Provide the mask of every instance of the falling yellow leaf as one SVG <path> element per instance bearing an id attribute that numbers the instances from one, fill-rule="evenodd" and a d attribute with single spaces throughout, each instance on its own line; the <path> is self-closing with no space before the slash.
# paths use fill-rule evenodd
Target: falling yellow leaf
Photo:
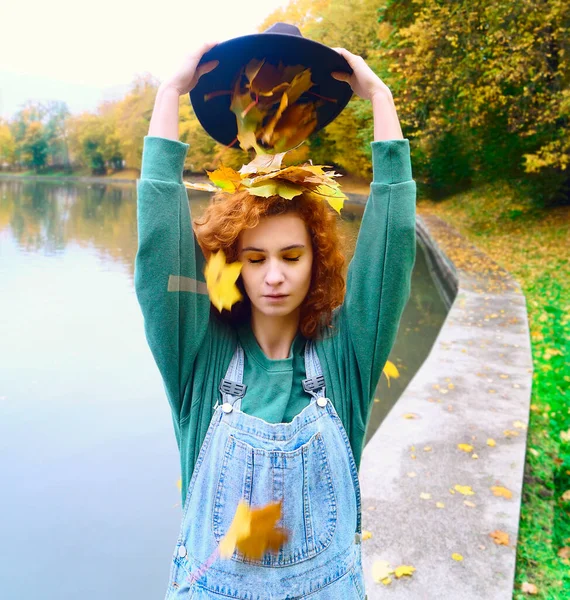
<path id="1" fill-rule="evenodd" d="M 420 494 L 420 498 L 427 500 L 431 499 L 431 495 L 432 494 L 423 492 Z"/>
<path id="2" fill-rule="evenodd" d="M 391 582 L 390 575 L 395 572 L 391 567 L 390 563 L 386 561 L 382 560 L 376 560 L 372 566 L 372 575 L 375 582 L 387 584 Z"/>
<path id="3" fill-rule="evenodd" d="M 477 459 L 479 458 L 477 454 L 475 453 L 473 454 L 472 454 L 471 458 L 473 459 Z"/>
<path id="4" fill-rule="evenodd" d="M 444 508 L 445 506 L 445 504 L 441 502 L 437 502 L 436 505 L 437 508 Z"/>
<path id="5" fill-rule="evenodd" d="M 416 569 L 412 566 L 406 565 L 402 565 L 398 567 L 397 567 L 394 572 L 396 577 L 399 578 L 403 576 L 411 576 Z"/>
<path id="6" fill-rule="evenodd" d="M 469 444 L 465 444 L 461 443 L 463 444 L 458 444 L 458 448 L 466 452 L 470 452 L 473 450 L 473 446 Z"/>
<path id="7" fill-rule="evenodd" d="M 390 377 L 397 378 L 399 377 L 399 372 L 396 366 L 392 362 L 388 360 L 385 364 L 383 370 L 383 372 L 387 379 L 388 385 L 390 388 Z"/>
<path id="8" fill-rule="evenodd" d="M 274 526 L 281 517 L 281 502 L 271 503 L 263 507 L 251 509 L 246 502 L 240 500 L 231 524 L 226 534 L 219 544 L 220 558 L 231 558 L 236 548 L 247 558 L 260 559 L 266 551 L 278 551 L 288 537 L 286 530 Z"/>
<path id="9" fill-rule="evenodd" d="M 474 495 L 475 493 L 470 486 L 455 485 L 454 488 L 455 490 L 464 495 Z"/>
<path id="10" fill-rule="evenodd" d="M 426 452 L 428 452 L 432 451 L 432 447 L 430 446 L 425 446 L 423 450 Z"/>
<path id="11" fill-rule="evenodd" d="M 492 486 L 491 489 L 493 492 L 495 496 L 504 497 L 508 499 L 512 498 L 512 492 L 506 488 L 501 486 Z"/>
<path id="12" fill-rule="evenodd" d="M 242 263 L 237 261 L 230 264 L 226 264 L 225 252 L 221 250 L 211 256 L 204 270 L 207 287 L 210 299 L 212 303 L 220 312 L 224 309 L 230 310 L 235 303 L 242 299 L 242 296 L 235 284 L 241 272 Z"/>
<path id="13" fill-rule="evenodd" d="M 371 532 L 367 530 L 362 530 L 362 541 L 372 538 L 372 532 Z"/>
<path id="14" fill-rule="evenodd" d="M 489 535 L 497 545 L 502 545 L 509 546 L 509 537 L 508 533 L 500 530 L 495 530 L 489 534 Z"/>
<path id="15" fill-rule="evenodd" d="M 179 491 L 181 491 L 182 483 L 181 478 L 179 478 L 176 483 L 177 487 L 178 487 Z"/>
<path id="16" fill-rule="evenodd" d="M 375 397 L 374 400 L 375 403 L 380 403 L 381 401 L 379 398 Z"/>
<path id="17" fill-rule="evenodd" d="M 488 446 L 492 447 L 496 446 L 496 443 L 494 439 L 490 438 L 488 438 L 486 443 L 487 443 Z"/>
<path id="18" fill-rule="evenodd" d="M 452 559 L 458 561 L 463 561 L 463 556 L 457 553 L 453 553 L 452 555 Z"/>

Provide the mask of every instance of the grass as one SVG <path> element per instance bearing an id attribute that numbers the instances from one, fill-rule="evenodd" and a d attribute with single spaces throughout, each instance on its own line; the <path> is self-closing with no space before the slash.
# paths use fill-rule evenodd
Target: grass
<path id="1" fill-rule="evenodd" d="M 418 214 L 435 214 L 454 227 L 471 242 L 511 273 L 518 282 L 526 297 L 534 369 L 520 525 L 518 539 L 514 599 L 533 598 L 553 600 L 570 597 L 570 430 L 568 341 L 570 337 L 570 299 L 568 245 L 570 238 L 570 206 L 540 209 L 512 185 L 498 182 L 461 193 L 439 202 L 418 198 Z M 535 584 L 537 593 L 531 596 L 522 590 L 524 584 Z"/>

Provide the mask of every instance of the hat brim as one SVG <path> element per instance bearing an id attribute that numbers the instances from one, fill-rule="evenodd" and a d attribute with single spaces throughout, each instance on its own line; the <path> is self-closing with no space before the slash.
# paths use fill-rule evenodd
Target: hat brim
<path id="1" fill-rule="evenodd" d="M 230 110 L 231 93 L 217 96 L 205 101 L 204 96 L 212 92 L 224 90 L 231 91 L 239 72 L 253 59 L 264 60 L 276 66 L 281 62 L 285 65 L 301 65 L 311 69 L 312 80 L 315 84 L 310 91 L 326 98 L 332 98 L 336 101 L 326 101 L 317 110 L 317 124 L 314 133 L 327 125 L 339 115 L 352 97 L 352 90 L 349 84 L 332 78 L 331 73 L 337 71 L 352 74 L 352 69 L 344 57 L 327 46 L 300 36 L 277 33 L 261 33 L 234 38 L 220 43 L 203 55 L 200 64 L 218 59 L 219 65 L 212 71 L 202 76 L 195 87 L 190 93 L 190 99 L 195 113 L 199 121 L 208 134 L 221 144 L 230 145 L 237 138 L 237 128 L 236 115 Z"/>

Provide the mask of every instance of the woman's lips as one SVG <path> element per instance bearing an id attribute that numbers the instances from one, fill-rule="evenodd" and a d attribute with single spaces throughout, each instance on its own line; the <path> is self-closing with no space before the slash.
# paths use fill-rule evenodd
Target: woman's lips
<path id="1" fill-rule="evenodd" d="M 289 295 L 281 294 L 273 294 L 269 295 L 264 295 L 264 298 L 271 302 L 276 302 L 281 301 L 287 298 L 288 296 Z"/>

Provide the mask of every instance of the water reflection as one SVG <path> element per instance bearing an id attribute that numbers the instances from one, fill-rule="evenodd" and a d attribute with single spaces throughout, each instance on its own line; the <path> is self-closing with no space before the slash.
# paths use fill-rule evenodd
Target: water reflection
<path id="1" fill-rule="evenodd" d="M 21 598 L 22 585 L 41 585 L 42 600 L 74 598 L 80 588 L 82 598 L 156 598 L 164 594 L 170 559 L 180 523 L 178 454 L 162 383 L 144 338 L 142 318 L 133 289 L 134 260 L 137 247 L 135 186 L 52 182 L 0 180 L 0 474 L 3 483 L 0 498 L 0 585 L 3 598 Z M 411 296 L 402 318 L 399 334 L 390 357 L 402 374 L 388 386 L 383 376 L 377 390 L 368 435 L 373 433 L 426 356 L 443 321 L 446 311 L 432 284 L 422 252 L 418 249 Z M 347 241 L 346 254 L 352 256 L 362 208 L 353 207 L 342 225 Z M 192 194 L 192 211 L 198 215 L 208 202 L 208 195 Z"/>

